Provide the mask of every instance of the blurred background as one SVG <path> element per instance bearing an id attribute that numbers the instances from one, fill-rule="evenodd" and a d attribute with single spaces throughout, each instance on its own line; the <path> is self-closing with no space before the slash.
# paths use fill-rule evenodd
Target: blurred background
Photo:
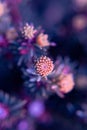
<path id="1" fill-rule="evenodd" d="M 50 96 L 47 100 L 33 101 L 29 108 L 30 117 L 28 120 L 29 124 L 25 123 L 28 122 L 25 120 L 19 123 L 18 127 L 13 130 L 70 130 L 87 130 L 87 0 L 13 0 L 0 0 L 0 89 L 10 94 L 12 93 L 13 95 L 18 94 L 20 89 L 21 89 L 21 85 L 22 80 L 20 75 L 21 75 L 20 71 L 16 69 L 18 68 L 12 69 L 8 69 L 12 67 L 10 63 L 9 68 L 8 66 L 8 61 L 3 58 L 2 53 L 4 53 L 2 48 L 6 46 L 7 42 L 6 41 L 8 37 L 9 28 L 10 28 L 14 25 L 15 28 L 21 27 L 24 23 L 28 22 L 35 25 L 35 27 L 42 26 L 42 27 L 49 36 L 49 40 L 56 43 L 56 47 L 52 45 L 49 49 L 50 54 L 55 60 L 57 56 L 67 57 L 71 58 L 69 59 L 76 64 L 75 71 L 75 88 L 68 94 L 62 99 L 56 95 Z M 34 111 L 33 109 L 36 102 L 37 109 L 35 115 L 34 113 L 35 109 Z M 26 128 L 28 124 L 29 126 L 30 127 Z M 40 113 L 40 116 L 36 116 L 39 115 Z M 9 60 L 9 55 L 8 58 Z"/>

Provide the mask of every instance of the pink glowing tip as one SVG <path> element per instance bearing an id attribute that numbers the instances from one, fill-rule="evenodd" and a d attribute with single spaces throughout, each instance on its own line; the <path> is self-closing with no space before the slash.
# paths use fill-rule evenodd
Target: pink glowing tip
<path id="1" fill-rule="evenodd" d="M 70 66 L 66 65 L 66 67 L 65 65 L 62 71 L 62 73 L 66 74 L 70 73 L 71 69 Z"/>

